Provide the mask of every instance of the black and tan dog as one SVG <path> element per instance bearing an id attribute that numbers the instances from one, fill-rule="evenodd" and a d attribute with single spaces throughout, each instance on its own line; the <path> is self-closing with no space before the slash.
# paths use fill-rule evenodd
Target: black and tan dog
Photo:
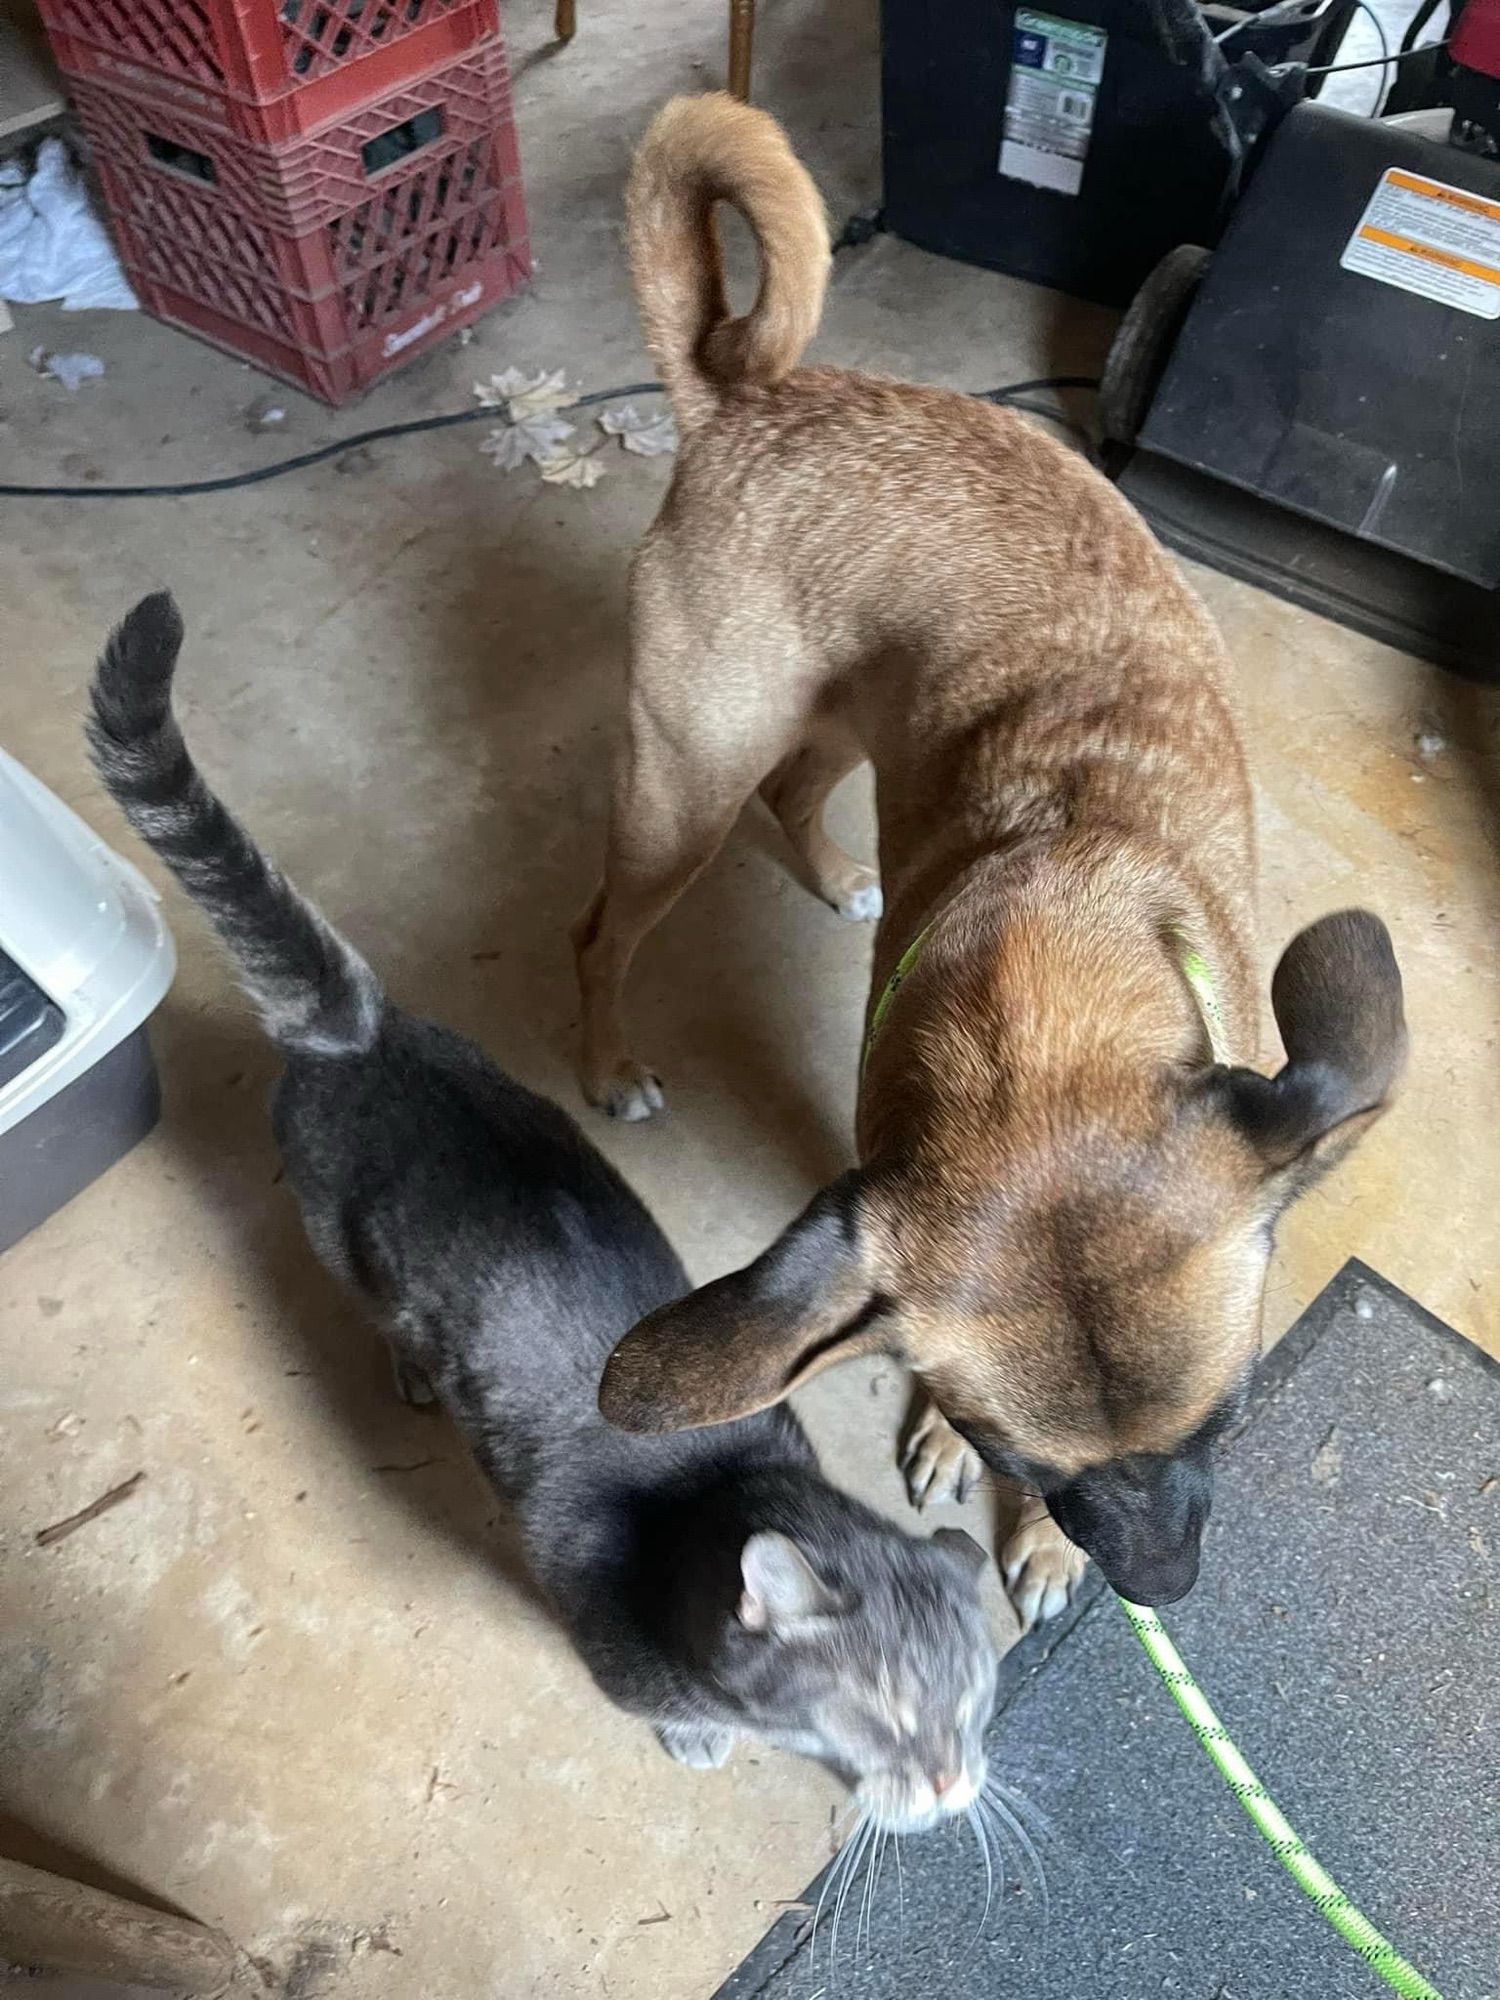
<path id="1" fill-rule="evenodd" d="M 880 1347 L 909 1361 L 928 1395 L 907 1466 L 914 1498 L 954 1489 L 974 1452 L 1032 1495 L 1002 1559 L 1023 1618 L 1057 1607 L 1088 1551 L 1124 1594 L 1157 1604 L 1191 1588 L 1212 1491 L 1209 1452 L 1258 1355 L 1262 1287 L 1274 1217 L 1382 1108 L 1404 1056 L 1400 979 L 1383 925 L 1360 911 L 1322 919 L 1290 943 L 1271 989 L 1288 1063 L 1274 1078 L 1256 1072 L 1252 805 L 1221 642 L 1205 612 L 1132 510 L 1083 460 L 1011 415 L 953 393 L 795 365 L 818 320 L 829 253 L 820 198 L 772 119 L 720 96 L 669 104 L 640 148 L 629 191 L 629 246 L 649 343 L 683 433 L 674 483 L 634 567 L 628 722 L 602 890 L 577 928 L 587 1094 L 619 1117 L 646 1116 L 662 1102 L 655 1076 L 629 1056 L 620 993 L 636 945 L 710 859 L 757 787 L 777 813 L 811 885 L 847 914 L 877 914 L 879 890 L 821 828 L 826 793 L 862 757 L 875 764 L 885 913 L 875 953 L 872 1009 L 901 970 L 870 1047 L 858 1104 L 859 1167 L 820 1195 L 759 1261 L 643 1321 L 614 1353 L 600 1397 L 614 1422 L 644 1431 L 714 1423 L 774 1402 L 823 1366 Z M 728 316 L 711 213 L 722 199 L 747 216 L 761 249 L 760 294 L 747 317 Z"/>

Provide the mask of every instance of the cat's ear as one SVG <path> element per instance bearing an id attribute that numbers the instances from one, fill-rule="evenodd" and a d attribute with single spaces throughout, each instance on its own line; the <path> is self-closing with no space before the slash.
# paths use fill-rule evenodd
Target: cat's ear
<path id="1" fill-rule="evenodd" d="M 773 1405 L 825 1366 L 879 1347 L 884 1301 L 874 1283 L 861 1176 L 856 1170 L 820 1193 L 798 1219 L 754 1263 L 646 1316 L 619 1342 L 607 1362 L 599 1392 L 599 1408 L 609 1422 L 630 1432 L 658 1433 L 724 1422 Z"/>
<path id="2" fill-rule="evenodd" d="M 976 1580 L 984 1571 L 987 1565 L 987 1556 L 976 1540 L 963 1529 L 947 1526 L 937 1528 L 931 1537 L 932 1541 L 957 1559 Z"/>
<path id="3" fill-rule="evenodd" d="M 765 1531 L 750 1536 L 741 1554 L 742 1592 L 737 1610 L 740 1623 L 751 1632 L 768 1632 L 812 1619 L 836 1614 L 844 1607 L 840 1595 L 822 1580 L 796 1543 L 779 1532 Z"/>

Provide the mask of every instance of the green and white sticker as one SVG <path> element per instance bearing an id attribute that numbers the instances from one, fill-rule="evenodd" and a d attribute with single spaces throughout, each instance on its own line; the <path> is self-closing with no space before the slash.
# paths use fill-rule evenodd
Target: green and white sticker
<path id="1" fill-rule="evenodd" d="M 1090 24 L 1017 8 L 1012 35 L 1012 55 L 998 168 L 1001 175 L 1074 197 L 1079 193 L 1103 74 L 1107 32 Z"/>

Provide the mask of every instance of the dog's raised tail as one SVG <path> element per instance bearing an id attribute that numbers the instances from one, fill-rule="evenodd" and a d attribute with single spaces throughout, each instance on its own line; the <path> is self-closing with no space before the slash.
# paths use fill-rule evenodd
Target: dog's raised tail
<path id="1" fill-rule="evenodd" d="M 88 735 L 95 767 L 135 831 L 153 848 L 211 919 L 236 961 L 241 981 L 272 1039 L 288 1050 L 327 1055 L 352 1054 L 373 1044 L 384 1001 L 372 970 L 277 871 L 206 784 L 187 750 L 171 708 L 172 681 L 184 630 L 172 596 L 160 592 L 141 601 L 111 636 L 95 670 Z"/>
<path id="2" fill-rule="evenodd" d="M 773 118 L 723 93 L 671 99 L 653 121 L 635 157 L 627 194 L 628 238 L 633 279 L 650 353 L 669 392 L 680 428 L 685 432 L 712 416 L 723 390 L 738 384 L 774 385 L 795 366 L 818 324 L 831 256 L 826 218 L 818 191 Z M 760 259 L 760 286 L 754 304 L 743 318 L 730 316 L 713 209 L 720 200 L 738 209 L 755 233 Z"/>

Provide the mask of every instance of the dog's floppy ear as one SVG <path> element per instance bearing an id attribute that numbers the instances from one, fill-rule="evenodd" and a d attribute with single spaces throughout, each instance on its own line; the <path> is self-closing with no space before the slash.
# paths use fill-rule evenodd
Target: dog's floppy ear
<path id="1" fill-rule="evenodd" d="M 609 1422 L 630 1432 L 663 1432 L 725 1422 L 775 1404 L 821 1368 L 876 1347 L 882 1302 L 872 1286 L 861 1244 L 860 1175 L 852 1172 L 819 1194 L 799 1218 L 754 1262 L 647 1316 L 620 1341 L 607 1362 L 599 1393 L 599 1408 Z"/>
<path id="2" fill-rule="evenodd" d="M 1283 953 L 1272 982 L 1272 1005 L 1289 1061 L 1273 1079 L 1243 1068 L 1213 1072 L 1209 1085 L 1227 1115 L 1258 1152 L 1269 1175 L 1294 1167 L 1322 1167 L 1354 1141 L 1383 1108 L 1403 1065 L 1407 1044 L 1401 978 L 1386 926 L 1367 910 L 1346 910 L 1322 918 L 1297 935 Z"/>

